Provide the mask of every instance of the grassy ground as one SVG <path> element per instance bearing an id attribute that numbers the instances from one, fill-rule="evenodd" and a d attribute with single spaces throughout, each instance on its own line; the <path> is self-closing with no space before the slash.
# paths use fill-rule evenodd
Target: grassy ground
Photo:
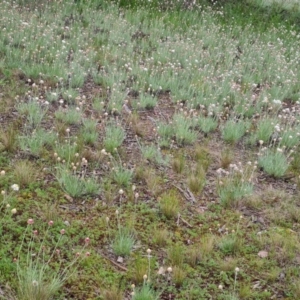
<path id="1" fill-rule="evenodd" d="M 278 9 L 283 9 L 288 11 L 291 12 L 299 13 L 300 9 L 299 1 L 295 0 L 254 0 L 253 3 L 259 6 L 271 8 L 271 9 L 276 7 Z"/>
<path id="2" fill-rule="evenodd" d="M 294 12 L 254 6 L 253 1 L 243 5 L 228 3 L 205 4 L 152 2 L 141 8 L 135 1 L 129 9 L 126 3 L 69 1 L 15 2 L 5 1 L 0 12 L 0 144 L 1 236 L 0 259 L 1 299 L 96 299 L 111 300 L 126 299 L 141 300 L 164 299 L 300 299 L 300 274 L 299 141 L 300 129 L 299 16 Z"/>

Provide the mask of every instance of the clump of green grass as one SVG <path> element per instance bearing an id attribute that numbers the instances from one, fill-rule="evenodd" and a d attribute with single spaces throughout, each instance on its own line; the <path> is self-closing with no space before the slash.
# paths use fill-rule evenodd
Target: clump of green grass
<path id="1" fill-rule="evenodd" d="M 59 93 L 54 91 L 49 92 L 51 91 L 47 92 L 46 93 L 46 97 L 47 101 L 51 102 L 49 103 L 56 102 L 57 102 L 59 98 Z"/>
<path id="2" fill-rule="evenodd" d="M 192 172 L 187 178 L 187 183 L 189 188 L 192 192 L 197 194 L 201 193 L 205 185 L 206 181 L 206 173 L 204 169 L 201 166 L 197 168 L 196 172 Z"/>
<path id="3" fill-rule="evenodd" d="M 157 155 L 157 150 L 155 146 L 153 145 L 149 145 L 151 146 L 140 146 L 141 151 L 143 156 L 145 159 L 150 161 L 155 159 L 156 153 Z"/>
<path id="4" fill-rule="evenodd" d="M 202 260 L 205 261 L 209 259 L 211 254 L 211 250 L 212 252 L 215 246 L 215 241 L 216 239 L 214 235 L 204 235 L 201 239 L 201 241 L 199 249 L 198 249 L 200 253 Z"/>
<path id="5" fill-rule="evenodd" d="M 84 188 L 85 194 L 92 196 L 95 195 L 99 194 L 101 190 L 100 187 L 100 185 L 97 179 L 93 177 L 89 177 L 85 179 L 84 180 Z"/>
<path id="6" fill-rule="evenodd" d="M 168 191 L 168 192 L 163 193 L 160 198 L 159 203 L 160 209 L 162 213 L 166 218 L 170 219 L 174 218 L 178 215 L 180 208 L 180 202 L 176 192 L 172 191 Z"/>
<path id="7" fill-rule="evenodd" d="M 195 159 L 197 164 L 196 168 L 199 169 L 203 168 L 205 172 L 206 171 L 207 171 L 211 163 L 211 156 L 210 151 L 207 147 L 200 145 L 196 145 L 193 152 L 192 153 L 193 158 Z"/>
<path id="8" fill-rule="evenodd" d="M 36 101 L 34 100 L 29 100 L 28 102 L 24 102 L 20 103 L 17 105 L 17 109 L 20 114 L 26 115 L 26 119 L 30 127 L 35 128 L 39 125 L 40 125 L 42 121 L 48 110 L 48 106 L 43 106 Z"/>
<path id="9" fill-rule="evenodd" d="M 103 99 L 97 97 L 93 99 L 93 103 L 92 104 L 93 110 L 99 113 L 103 112 L 104 110 L 105 103 L 104 103 Z"/>
<path id="10" fill-rule="evenodd" d="M 84 130 L 84 131 L 88 132 L 92 132 L 97 130 L 97 124 L 98 124 L 97 120 L 94 119 L 84 118 L 82 122 Z"/>
<path id="11" fill-rule="evenodd" d="M 176 244 L 174 245 L 170 245 L 170 246 L 167 251 L 168 255 L 168 260 L 169 260 L 171 265 L 180 267 L 183 265 L 185 257 L 185 251 L 184 247 L 180 244 Z"/>
<path id="12" fill-rule="evenodd" d="M 67 109 L 60 109 L 55 112 L 55 115 L 56 119 L 61 121 L 69 125 L 71 125 L 80 124 L 82 120 L 82 113 L 79 108 L 80 107 L 71 107 Z"/>
<path id="13" fill-rule="evenodd" d="M 193 246 L 187 249 L 186 258 L 186 262 L 192 267 L 196 267 L 197 264 L 201 261 L 202 257 L 200 249 L 200 245 L 195 245 L 197 246 Z"/>
<path id="14" fill-rule="evenodd" d="M 192 123 L 191 119 L 188 118 L 181 114 L 177 114 L 173 116 L 174 126 L 175 137 L 178 144 L 182 145 L 186 145 L 193 144 L 197 139 L 197 132 L 193 130 L 192 129 Z"/>
<path id="15" fill-rule="evenodd" d="M 293 173 L 298 174 L 300 174 L 300 155 L 299 151 L 295 151 L 294 155 L 293 153 L 293 158 L 290 164 L 290 169 Z"/>
<path id="16" fill-rule="evenodd" d="M 161 138 L 165 140 L 171 139 L 174 134 L 174 129 L 172 125 L 167 123 L 159 122 L 157 125 L 157 131 Z"/>
<path id="17" fill-rule="evenodd" d="M 35 181 L 37 177 L 37 170 L 32 162 L 31 162 L 27 160 L 19 160 L 21 161 L 17 161 L 14 165 L 14 169 L 13 173 L 15 180 L 16 183 L 23 187 L 35 182 Z"/>
<path id="18" fill-rule="evenodd" d="M 154 230 L 153 235 L 153 243 L 160 247 L 161 247 L 165 246 L 168 242 L 170 235 L 169 231 L 165 229 L 158 229 L 158 228 Z"/>
<path id="19" fill-rule="evenodd" d="M 84 143 L 88 145 L 93 146 L 97 143 L 99 136 L 99 134 L 95 131 L 92 132 L 83 130 L 81 132 L 81 136 Z"/>
<path id="20" fill-rule="evenodd" d="M 80 197 L 84 195 L 95 195 L 99 193 L 100 191 L 100 184 L 93 178 L 89 178 L 85 179 L 79 175 L 73 173 L 65 167 L 57 168 L 57 172 L 56 177 L 62 189 L 69 195 L 76 198 Z"/>
<path id="21" fill-rule="evenodd" d="M 60 168 L 62 169 L 58 169 L 56 177 L 63 190 L 72 197 L 79 197 L 83 195 L 84 195 L 85 191 L 84 187 L 84 183 L 82 179 L 80 177 L 73 174 L 68 170 L 64 168 Z"/>
<path id="22" fill-rule="evenodd" d="M 233 162 L 234 158 L 234 154 L 231 149 L 227 148 L 221 152 L 220 162 L 221 168 L 226 169 L 227 169 L 232 162 Z"/>
<path id="23" fill-rule="evenodd" d="M 262 141 L 263 143 L 268 145 L 271 141 L 274 130 L 275 125 L 279 123 L 279 120 L 273 118 L 267 117 L 262 119 L 257 122 L 257 128 L 255 132 L 250 136 L 250 140 L 252 144 Z"/>
<path id="24" fill-rule="evenodd" d="M 79 95 L 78 91 L 74 89 L 70 89 L 72 88 L 63 90 L 62 95 L 63 99 L 65 100 L 67 104 L 71 105 L 75 105 L 76 103 L 76 99 Z"/>
<path id="25" fill-rule="evenodd" d="M 287 158 L 281 149 L 276 149 L 278 150 L 271 150 L 267 151 L 260 156 L 258 161 L 259 165 L 268 175 L 273 176 L 277 178 L 284 176 L 289 166 L 289 163 Z"/>
<path id="26" fill-rule="evenodd" d="M 46 270 L 42 267 L 37 268 L 37 266 L 30 266 L 23 270 L 19 270 L 18 274 L 19 282 L 18 299 L 23 300 L 34 300 L 43 299 L 47 300 L 50 299 L 62 288 L 63 282 L 59 277 L 54 274 L 50 277 L 46 272 Z"/>
<path id="27" fill-rule="evenodd" d="M 297 134 L 297 130 L 295 129 L 291 129 L 287 130 L 284 130 L 280 137 L 279 147 L 282 148 L 284 147 L 288 149 L 291 149 L 298 146 L 299 144 L 299 138 Z"/>
<path id="28" fill-rule="evenodd" d="M 140 288 L 138 288 L 134 289 L 133 294 L 132 300 L 158 300 L 159 298 L 159 293 L 154 291 L 149 284 L 145 284 Z"/>
<path id="29" fill-rule="evenodd" d="M 35 131 L 33 131 L 31 135 L 25 135 L 19 136 L 19 145 L 22 151 L 28 151 L 32 154 L 37 156 L 41 154 L 43 151 L 45 146 L 49 147 L 49 148 L 54 146 L 57 137 L 55 133 L 54 132 L 50 132 L 43 129 L 38 129 Z"/>
<path id="30" fill-rule="evenodd" d="M 147 169 L 143 168 L 142 173 L 141 171 L 142 178 L 146 183 L 149 190 L 153 195 L 157 195 L 161 192 L 162 188 L 161 189 L 163 180 L 160 176 L 156 174 L 155 170 L 146 168 Z"/>
<path id="31" fill-rule="evenodd" d="M 60 160 L 64 160 L 68 163 L 67 164 L 71 163 L 71 161 L 75 160 L 75 156 L 78 150 L 78 146 L 76 142 L 71 143 L 71 141 L 69 140 L 65 140 L 65 142 L 59 142 L 55 143 L 54 154 L 54 155 L 57 159 L 59 156 Z"/>
<path id="32" fill-rule="evenodd" d="M 77 88 L 82 87 L 85 81 L 86 74 L 84 74 L 84 69 L 82 69 L 80 65 L 75 64 L 75 65 L 72 66 L 73 71 L 71 77 L 70 75 L 69 84 L 71 87 L 72 88 Z"/>
<path id="33" fill-rule="evenodd" d="M 83 119 L 83 126 L 80 133 L 81 133 L 81 137 L 84 143 L 92 146 L 95 145 L 98 139 L 99 135 L 97 131 L 97 121 L 93 119 Z"/>
<path id="34" fill-rule="evenodd" d="M 122 166 L 115 166 L 112 171 L 112 177 L 113 181 L 119 185 L 121 188 L 121 186 L 126 187 L 130 186 L 132 179 L 133 174 L 132 170 L 127 169 Z"/>
<path id="35" fill-rule="evenodd" d="M 203 133 L 207 135 L 211 132 L 212 132 L 217 129 L 218 123 L 218 122 L 216 118 L 212 117 L 208 117 L 201 115 L 198 119 L 198 125 Z"/>
<path id="36" fill-rule="evenodd" d="M 219 175 L 218 182 L 217 190 L 219 195 L 221 204 L 225 207 L 238 206 L 239 202 L 243 197 L 251 195 L 253 190 L 253 184 L 251 183 L 251 179 L 252 173 L 246 168 L 244 169 L 235 165 L 230 165 L 231 169 L 230 171 L 224 171 L 222 168 L 217 171 Z M 221 175 L 224 174 L 224 176 Z"/>
<path id="37" fill-rule="evenodd" d="M 13 152 L 16 148 L 17 143 L 17 139 L 18 131 L 12 126 L 11 126 L 5 130 L 1 129 L 0 130 L 0 151 L 4 151 Z"/>
<path id="38" fill-rule="evenodd" d="M 121 146 L 125 138 L 125 133 L 123 129 L 119 126 L 115 126 L 112 124 L 110 124 L 106 126 L 104 139 L 103 140 L 103 144 L 105 148 L 106 151 L 110 153 L 114 153 L 117 148 Z"/>
<path id="39" fill-rule="evenodd" d="M 179 288 L 183 285 L 185 278 L 186 280 L 187 275 L 186 271 L 181 267 L 179 266 L 175 266 L 172 271 L 172 280 L 177 288 Z"/>
<path id="40" fill-rule="evenodd" d="M 134 236 L 131 231 L 126 228 L 119 228 L 118 232 L 117 232 L 112 244 L 112 248 L 114 253 L 119 256 L 123 256 L 122 257 L 130 255 L 130 254 L 135 243 L 135 239 Z"/>
<path id="41" fill-rule="evenodd" d="M 186 164 L 186 162 L 185 157 L 183 153 L 178 153 L 180 154 L 176 154 L 171 163 L 172 168 L 176 173 L 181 174 L 183 171 Z"/>
<path id="42" fill-rule="evenodd" d="M 139 146 L 142 153 L 144 159 L 148 160 L 148 161 L 156 163 L 158 165 L 167 165 L 168 163 L 168 158 L 164 157 L 163 156 L 159 148 L 158 148 L 154 145 L 143 145 L 139 143 Z"/>
<path id="43" fill-rule="evenodd" d="M 123 298 L 123 292 L 118 288 L 114 286 L 109 289 L 105 290 L 103 293 L 103 299 L 106 300 L 122 300 Z"/>
<path id="44" fill-rule="evenodd" d="M 107 105 L 107 110 L 112 114 L 120 114 L 122 110 L 127 94 L 123 91 L 118 90 L 120 89 L 114 88 L 113 88 L 110 93 L 110 97 L 108 102 Z"/>
<path id="45" fill-rule="evenodd" d="M 147 262 L 146 258 L 142 257 L 139 255 L 136 256 L 133 266 L 132 264 L 129 271 L 129 277 L 132 282 L 137 285 L 138 284 L 142 284 L 144 281 L 143 276 L 146 274 L 148 274 L 148 260 Z"/>
<path id="46" fill-rule="evenodd" d="M 240 181 L 230 180 L 231 181 L 226 181 L 221 185 L 218 186 L 218 192 L 220 199 L 221 204 L 225 207 L 236 206 L 238 205 L 238 201 L 242 199 L 242 198 L 251 194 L 253 190 L 253 185 L 250 183 L 241 183 Z"/>
<path id="47" fill-rule="evenodd" d="M 155 96 L 148 94 L 141 94 L 139 97 L 139 99 L 131 103 L 135 109 L 143 109 L 150 110 L 154 109 L 154 108 L 157 104 L 157 99 Z"/>
<path id="48" fill-rule="evenodd" d="M 239 244 L 237 236 L 225 236 L 219 241 L 218 246 L 221 252 L 226 255 L 234 255 L 237 251 L 239 248 Z"/>
<path id="49" fill-rule="evenodd" d="M 61 247 L 63 242 L 66 242 L 65 230 L 61 229 L 57 240 L 50 251 L 50 253 L 44 249 L 49 239 L 49 234 L 50 228 L 54 225 L 54 221 L 49 221 L 47 227 L 43 233 L 43 236 L 38 240 L 33 238 L 39 233 L 37 230 L 30 230 L 34 223 L 34 219 L 28 219 L 27 224 L 19 250 L 16 264 L 18 284 L 17 293 L 18 299 L 25 300 L 37 300 L 42 299 L 49 300 L 55 297 L 66 281 L 74 271 L 75 265 L 78 260 L 83 260 L 84 256 L 89 256 L 91 252 L 87 252 L 83 256 L 83 252 L 88 245 L 90 240 L 89 238 L 85 238 L 85 244 L 71 262 L 63 267 L 59 263 L 59 270 L 53 268 L 57 255 L 61 250 L 57 247 Z M 31 231 L 26 257 L 21 256 L 21 251 L 23 251 L 24 243 L 28 238 L 28 231 Z"/>
<path id="50" fill-rule="evenodd" d="M 238 121 L 231 119 L 225 123 L 223 128 L 222 131 L 222 136 L 225 141 L 229 143 L 235 143 L 239 141 L 244 135 L 249 128 L 250 126 L 250 122 L 245 121 L 241 120 Z"/>

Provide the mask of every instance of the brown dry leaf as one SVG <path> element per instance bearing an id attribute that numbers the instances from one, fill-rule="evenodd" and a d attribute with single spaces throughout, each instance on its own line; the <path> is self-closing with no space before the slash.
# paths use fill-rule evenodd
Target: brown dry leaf
<path id="1" fill-rule="evenodd" d="M 123 257 L 119 256 L 118 255 L 117 262 L 119 263 L 123 263 L 124 261 Z"/>
<path id="2" fill-rule="evenodd" d="M 165 268 L 164 267 L 160 267 L 157 273 L 159 275 L 164 275 L 165 273 Z"/>
<path id="3" fill-rule="evenodd" d="M 200 214 L 206 213 L 205 212 L 207 209 L 207 207 L 199 206 L 198 208 L 197 206 L 195 210 Z"/>
<path id="4" fill-rule="evenodd" d="M 266 258 L 268 256 L 268 252 L 264 250 L 258 252 L 258 256 L 261 258 Z"/>
<path id="5" fill-rule="evenodd" d="M 70 202 L 72 203 L 73 202 L 73 198 L 69 195 L 68 194 L 64 194 L 64 198 Z"/>

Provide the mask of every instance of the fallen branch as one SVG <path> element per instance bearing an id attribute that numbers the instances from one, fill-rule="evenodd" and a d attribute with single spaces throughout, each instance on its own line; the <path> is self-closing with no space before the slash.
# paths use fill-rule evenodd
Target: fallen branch
<path id="1" fill-rule="evenodd" d="M 129 270 L 125 267 L 112 260 L 103 254 L 104 253 L 98 252 L 103 258 L 109 261 L 115 266 L 124 271 L 128 271 Z"/>
<path id="2" fill-rule="evenodd" d="M 174 184 L 171 184 L 175 187 L 182 193 L 187 200 L 192 202 L 195 203 L 196 201 L 194 196 L 189 189 L 187 189 L 188 193 L 185 191 L 180 187 Z"/>
<path id="3" fill-rule="evenodd" d="M 181 217 L 180 213 L 178 213 L 178 216 L 176 224 L 177 222 L 177 226 L 179 226 L 179 224 L 180 218 L 182 222 L 187 226 L 191 228 L 193 227 L 190 223 Z"/>
<path id="4" fill-rule="evenodd" d="M 196 200 L 193 194 L 190 190 L 190 189 L 187 188 L 187 191 L 193 203 L 194 202 L 195 204 Z"/>
<path id="5" fill-rule="evenodd" d="M 189 221 L 187 221 L 181 217 L 180 216 L 181 221 L 186 225 L 191 228 L 194 227 L 189 223 L 187 222 Z"/>

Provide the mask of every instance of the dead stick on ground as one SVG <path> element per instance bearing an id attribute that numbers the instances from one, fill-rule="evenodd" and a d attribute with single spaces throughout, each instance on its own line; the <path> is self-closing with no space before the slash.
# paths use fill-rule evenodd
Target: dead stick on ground
<path id="1" fill-rule="evenodd" d="M 191 200 L 191 196 L 187 193 L 181 188 L 178 186 L 174 184 L 171 184 L 178 189 L 184 196 L 188 201 L 196 202 L 193 200 L 193 197 Z"/>
<path id="2" fill-rule="evenodd" d="M 193 226 L 180 216 L 180 218 L 184 224 L 185 224 L 189 227 L 192 228 Z"/>
<path id="3" fill-rule="evenodd" d="M 103 258 L 109 261 L 114 265 L 124 271 L 128 271 L 129 270 L 125 267 L 117 263 L 104 255 L 100 252 L 99 251 L 100 256 L 101 254 Z"/>
<path id="4" fill-rule="evenodd" d="M 182 217 L 179 212 L 178 215 L 177 222 L 176 223 L 178 227 L 179 225 L 179 224 L 180 218 L 182 222 L 189 227 L 192 228 L 193 226 L 184 219 Z"/>
<path id="5" fill-rule="evenodd" d="M 188 193 L 193 203 L 194 202 L 195 204 L 196 200 L 193 194 L 190 190 L 190 189 L 187 188 Z"/>

